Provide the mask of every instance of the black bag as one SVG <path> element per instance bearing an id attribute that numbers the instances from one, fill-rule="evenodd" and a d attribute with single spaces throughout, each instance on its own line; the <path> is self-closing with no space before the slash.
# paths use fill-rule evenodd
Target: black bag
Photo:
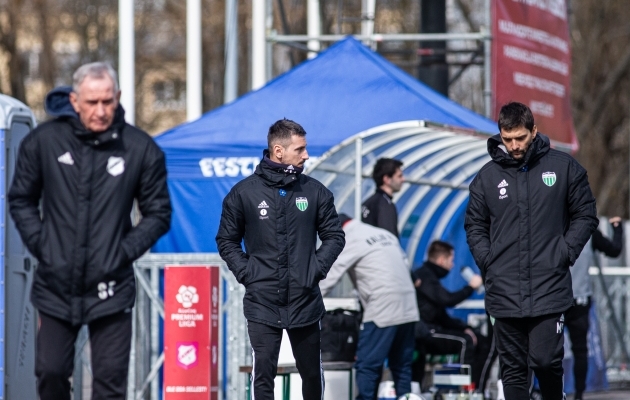
<path id="1" fill-rule="evenodd" d="M 361 323 L 361 312 L 342 309 L 334 309 L 336 310 L 327 311 L 322 320 L 321 333 L 321 343 L 322 361 L 347 361 L 354 362 L 356 353 L 360 325 Z"/>

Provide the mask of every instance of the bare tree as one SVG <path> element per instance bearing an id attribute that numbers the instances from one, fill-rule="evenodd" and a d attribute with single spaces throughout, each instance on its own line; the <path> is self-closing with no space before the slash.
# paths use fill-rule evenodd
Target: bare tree
<path id="1" fill-rule="evenodd" d="M 571 36 L 573 53 L 572 74 L 572 99 L 574 120 L 580 144 L 579 158 L 588 171 L 589 180 L 597 198 L 598 212 L 604 215 L 623 215 L 628 218 L 628 150 L 630 98 L 630 50 L 627 39 L 630 35 L 630 11 L 625 0 L 572 0 Z"/>

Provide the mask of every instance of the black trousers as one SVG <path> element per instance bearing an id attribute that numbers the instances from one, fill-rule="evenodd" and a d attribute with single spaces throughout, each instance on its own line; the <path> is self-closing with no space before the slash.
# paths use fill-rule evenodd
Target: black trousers
<path id="1" fill-rule="evenodd" d="M 583 305 L 575 305 L 567 311 L 565 318 L 565 325 L 568 329 L 571 342 L 571 347 L 574 357 L 574 367 L 573 369 L 576 395 L 580 395 L 585 391 L 588 366 L 588 357 L 587 336 L 589 328 L 589 315 L 591 303 L 590 297 L 588 303 Z"/>
<path id="2" fill-rule="evenodd" d="M 91 353 L 93 377 L 92 400 L 103 400 L 126 399 L 127 381 L 132 329 L 131 312 L 122 312 L 94 320 L 88 325 Z M 40 400 L 71 400 L 69 379 L 72 374 L 74 366 L 75 344 L 81 325 L 72 325 L 68 322 L 40 313 L 40 325 L 37 337 L 35 374 L 37 378 L 37 384 Z"/>
<path id="3" fill-rule="evenodd" d="M 259 323 L 248 321 L 247 324 L 250 341 L 252 347 L 253 369 L 251 378 L 254 396 L 252 398 L 258 400 L 274 400 L 274 380 L 276 376 L 278 360 L 283 330 L 278 328 Z M 322 400 L 324 390 L 324 377 L 321 359 L 320 332 L 320 322 L 303 327 L 286 330 L 291 344 L 293 355 L 296 361 L 296 366 L 302 380 L 302 396 L 304 400 Z"/>
<path id="4" fill-rule="evenodd" d="M 563 332 L 564 316 L 560 313 L 556 313 L 537 317 L 525 318 L 497 318 L 494 325 L 494 333 L 501 364 L 501 376 L 506 400 L 529 400 L 528 373 L 528 367 L 534 371 L 538 380 L 542 396 L 546 400 L 562 400 L 564 395 L 563 390 L 563 371 L 562 362 L 564 355 L 564 336 Z"/>

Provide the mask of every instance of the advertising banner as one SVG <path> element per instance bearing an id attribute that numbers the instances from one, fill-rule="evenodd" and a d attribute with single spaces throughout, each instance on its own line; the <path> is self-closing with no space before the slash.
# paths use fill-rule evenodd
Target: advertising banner
<path id="1" fill-rule="evenodd" d="M 218 399 L 219 293 L 219 268 L 211 266 L 165 266 L 164 314 L 164 395 L 166 400 L 193 399 L 214 400 Z"/>
<path id="2" fill-rule="evenodd" d="M 553 141 L 576 150 L 578 145 L 572 120 L 570 92 L 571 55 L 568 20 L 565 0 L 493 0 L 492 82 L 494 119 L 496 119 L 502 105 L 511 101 L 517 101 L 528 105 L 533 113 L 538 130 L 548 136 Z"/>

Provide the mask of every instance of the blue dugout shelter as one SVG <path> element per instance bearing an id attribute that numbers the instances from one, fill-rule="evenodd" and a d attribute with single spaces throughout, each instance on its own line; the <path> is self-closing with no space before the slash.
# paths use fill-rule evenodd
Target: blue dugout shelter
<path id="1" fill-rule="evenodd" d="M 232 103 L 207 113 L 197 120 L 174 128 L 157 137 L 156 141 L 166 153 L 169 185 L 174 210 L 171 230 L 154 247 L 154 252 L 216 252 L 215 236 L 220 218 L 221 202 L 233 185 L 253 172 L 266 146 L 266 134 L 269 126 L 277 120 L 285 117 L 301 124 L 307 132 L 308 150 L 313 159 L 352 135 L 380 125 L 401 121 L 422 119 L 453 126 L 488 132 L 497 131 L 495 123 L 448 99 L 418 81 L 351 37 L 332 46 L 315 58 L 303 63 L 272 81 L 262 88 L 243 96 Z"/>

